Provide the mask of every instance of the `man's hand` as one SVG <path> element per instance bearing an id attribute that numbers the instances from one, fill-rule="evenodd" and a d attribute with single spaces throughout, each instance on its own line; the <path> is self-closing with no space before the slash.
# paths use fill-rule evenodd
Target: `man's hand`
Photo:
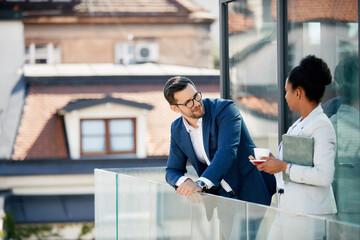
<path id="1" fill-rule="evenodd" d="M 260 159 L 264 160 L 268 160 L 267 161 L 258 165 L 257 166 L 258 170 L 260 171 L 264 171 L 268 173 L 272 174 L 280 172 L 285 172 L 286 170 L 287 163 L 280 160 L 274 157 L 263 157 Z"/>
<path id="2" fill-rule="evenodd" d="M 184 182 L 177 188 L 176 193 L 177 193 L 184 196 L 190 196 L 195 193 L 197 192 L 201 192 L 202 190 L 198 185 L 197 183 L 192 180 L 192 179 L 189 178 Z"/>

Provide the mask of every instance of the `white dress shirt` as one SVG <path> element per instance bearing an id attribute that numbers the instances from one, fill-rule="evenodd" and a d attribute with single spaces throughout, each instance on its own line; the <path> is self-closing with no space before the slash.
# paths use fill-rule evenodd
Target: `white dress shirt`
<path id="1" fill-rule="evenodd" d="M 290 170 L 290 178 L 293 182 L 284 183 L 281 171 L 275 174 L 278 189 L 279 188 L 285 189 L 283 194 L 278 194 L 279 199 L 279 208 L 287 210 L 299 212 L 307 214 L 332 214 L 337 212 L 335 200 L 331 184 L 332 184 L 335 168 L 334 163 L 336 151 L 336 134 L 330 121 L 324 113 L 319 104 L 305 119 L 299 119 L 288 129 L 287 134 L 292 135 L 314 137 L 314 167 L 295 165 L 294 163 Z M 282 142 L 279 147 L 279 159 L 283 160 Z"/>
<path id="2" fill-rule="evenodd" d="M 211 164 L 205 151 L 203 140 L 202 118 L 198 119 L 198 120 L 197 124 L 198 128 L 194 128 L 187 122 L 185 118 L 183 118 L 183 122 L 190 137 L 194 151 L 198 160 L 204 164 L 210 165 Z M 214 185 L 211 181 L 206 178 L 202 177 L 199 178 L 199 180 L 203 181 L 207 186 L 209 190 Z M 223 179 L 220 183 L 223 188 L 228 192 L 232 191 L 232 190 L 228 183 L 224 180 Z M 176 183 L 176 186 L 179 186 L 188 178 L 184 176 L 181 176 Z"/>

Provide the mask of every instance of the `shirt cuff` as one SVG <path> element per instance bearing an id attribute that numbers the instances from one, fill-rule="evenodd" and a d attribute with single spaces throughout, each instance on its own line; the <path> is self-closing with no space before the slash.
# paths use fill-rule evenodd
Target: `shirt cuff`
<path id="1" fill-rule="evenodd" d="M 189 178 L 185 176 L 183 176 L 179 178 L 175 184 L 177 187 L 178 187 Z"/>
<path id="2" fill-rule="evenodd" d="M 207 186 L 207 189 L 209 189 L 213 187 L 214 185 L 211 181 L 206 178 L 202 177 L 201 177 L 197 180 L 200 180 L 204 182 Z"/>

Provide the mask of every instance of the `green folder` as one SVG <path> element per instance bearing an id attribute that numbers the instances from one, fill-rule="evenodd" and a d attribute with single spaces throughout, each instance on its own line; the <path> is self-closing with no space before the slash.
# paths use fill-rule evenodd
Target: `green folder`
<path id="1" fill-rule="evenodd" d="M 308 166 L 314 166 L 313 162 L 314 150 L 314 140 L 312 137 L 300 136 L 296 136 L 284 134 L 282 137 L 283 149 L 283 160 L 289 163 L 292 163 L 297 165 Z M 287 182 L 291 181 L 289 177 L 286 173 L 283 173 L 283 181 Z"/>

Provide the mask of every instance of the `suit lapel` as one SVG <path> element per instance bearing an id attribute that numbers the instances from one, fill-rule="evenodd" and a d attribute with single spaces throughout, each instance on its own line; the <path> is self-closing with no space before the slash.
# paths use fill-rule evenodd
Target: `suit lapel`
<path id="1" fill-rule="evenodd" d="M 203 131 L 203 142 L 206 154 L 209 160 L 210 161 L 211 161 L 209 153 L 209 146 L 210 130 L 211 116 L 208 108 L 205 106 L 207 106 L 204 102 L 205 114 L 203 117 L 202 125 Z"/>

